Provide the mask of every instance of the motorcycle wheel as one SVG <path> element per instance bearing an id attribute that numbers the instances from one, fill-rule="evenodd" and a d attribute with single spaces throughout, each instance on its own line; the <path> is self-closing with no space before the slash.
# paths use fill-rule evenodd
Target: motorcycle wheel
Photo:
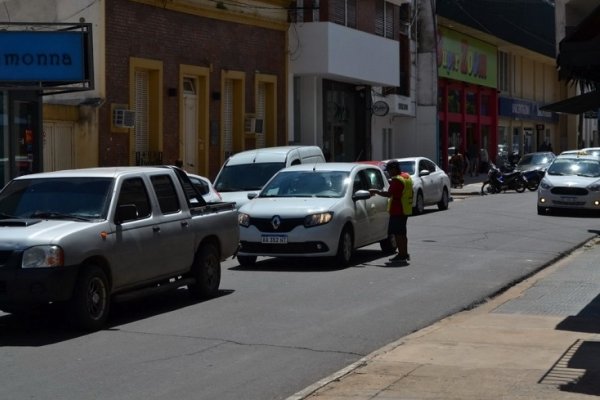
<path id="1" fill-rule="evenodd" d="M 515 188 L 514 188 L 516 192 L 521 193 L 525 191 L 526 189 L 526 182 L 520 179 L 519 179 L 515 181 Z"/>
<path id="2" fill-rule="evenodd" d="M 531 180 L 533 181 L 528 181 L 527 185 L 527 189 L 531 191 L 535 191 L 538 189 L 539 185 L 540 182 L 536 180 Z"/>
<path id="3" fill-rule="evenodd" d="M 491 185 L 489 181 L 487 181 L 483 183 L 481 189 L 481 193 L 482 195 L 491 194 L 495 194 L 497 193 L 496 188 L 492 185 Z"/>

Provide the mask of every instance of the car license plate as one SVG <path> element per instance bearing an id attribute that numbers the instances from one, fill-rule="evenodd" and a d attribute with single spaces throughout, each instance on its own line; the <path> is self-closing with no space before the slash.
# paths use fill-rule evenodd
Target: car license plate
<path id="1" fill-rule="evenodd" d="M 265 244 L 286 244 L 287 242 L 287 235 L 262 235 L 261 238 L 261 242 Z"/>
<path id="2" fill-rule="evenodd" d="M 563 196 L 562 198 L 561 196 L 561 200 L 566 203 L 572 203 L 576 202 L 577 198 L 575 197 L 567 197 Z"/>

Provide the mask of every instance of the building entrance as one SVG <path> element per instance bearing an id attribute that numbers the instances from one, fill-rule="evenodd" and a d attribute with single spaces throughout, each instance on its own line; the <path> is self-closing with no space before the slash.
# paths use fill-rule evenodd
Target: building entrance
<path id="1" fill-rule="evenodd" d="M 0 92 L 0 178 L 2 187 L 13 177 L 40 171 L 39 163 L 40 159 L 41 119 L 41 101 L 35 92 L 6 92 Z"/>

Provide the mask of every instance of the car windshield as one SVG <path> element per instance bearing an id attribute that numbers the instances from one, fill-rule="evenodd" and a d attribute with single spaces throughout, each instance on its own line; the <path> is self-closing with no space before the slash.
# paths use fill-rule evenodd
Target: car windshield
<path id="1" fill-rule="evenodd" d="M 7 185 L 0 194 L 0 218 L 39 218 L 62 219 L 106 219 L 110 197 L 109 193 L 113 182 L 112 178 L 63 178 L 14 180 Z"/>
<path id="2" fill-rule="evenodd" d="M 213 185 L 218 192 L 226 192 L 247 191 L 260 190 L 269 179 L 278 171 L 285 167 L 285 163 L 277 162 L 279 163 L 258 163 L 234 165 L 228 165 L 223 168 Z"/>
<path id="3" fill-rule="evenodd" d="M 547 172 L 550 175 L 573 175 L 585 177 L 600 177 L 600 160 L 573 158 L 563 158 L 559 159 L 556 159 L 549 168 Z"/>
<path id="4" fill-rule="evenodd" d="M 315 197 L 338 198 L 343 197 L 349 184 L 349 173 L 340 171 L 284 171 L 279 173 L 264 187 L 259 196 L 260 197 Z"/>
<path id="5" fill-rule="evenodd" d="M 548 164 L 553 159 L 547 154 L 525 154 L 518 163 L 517 165 L 519 166 L 530 165 L 541 165 Z"/>

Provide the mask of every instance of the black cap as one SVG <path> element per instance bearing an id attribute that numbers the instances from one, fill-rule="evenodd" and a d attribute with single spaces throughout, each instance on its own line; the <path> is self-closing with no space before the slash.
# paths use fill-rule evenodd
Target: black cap
<path id="1" fill-rule="evenodd" d="M 394 168 L 399 171 L 401 171 L 400 163 L 398 161 L 394 160 L 390 161 L 386 164 L 386 170 L 388 170 L 388 171 L 393 168 Z"/>

